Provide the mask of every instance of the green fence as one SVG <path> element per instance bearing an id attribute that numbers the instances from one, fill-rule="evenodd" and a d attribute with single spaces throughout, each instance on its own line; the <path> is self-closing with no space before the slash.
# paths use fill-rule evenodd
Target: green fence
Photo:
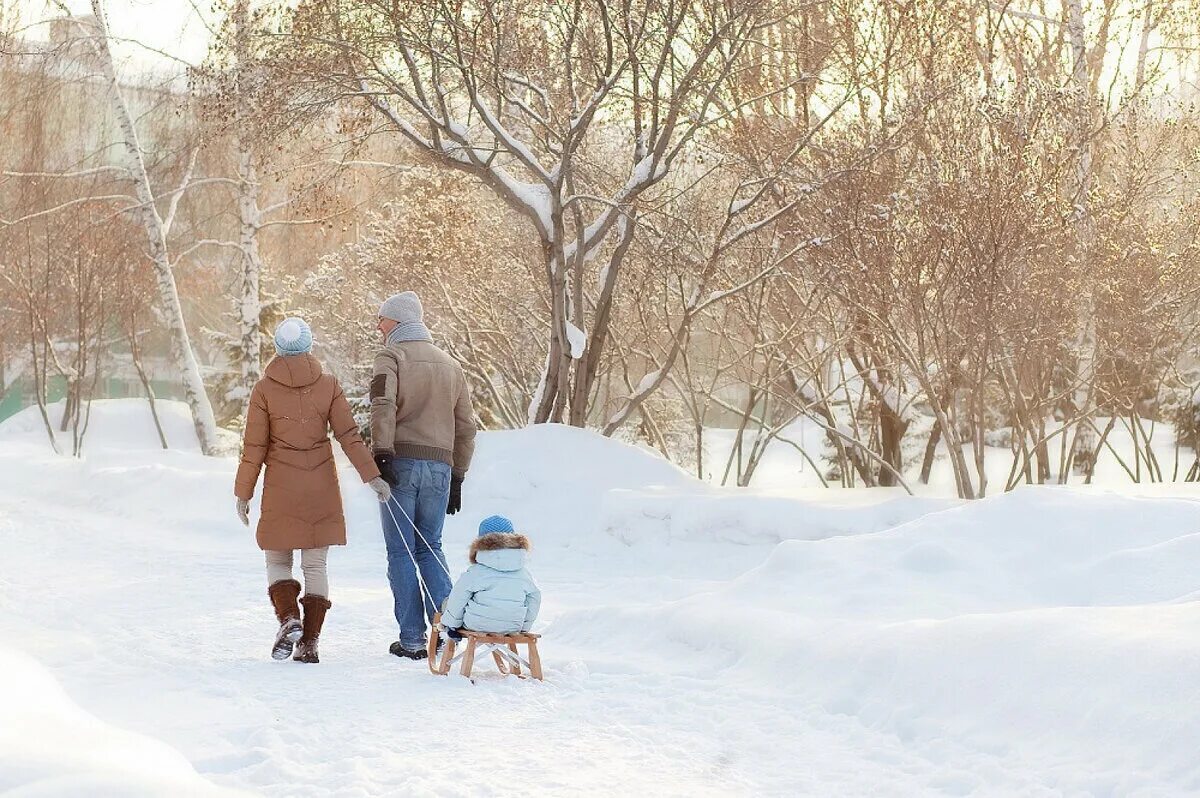
<path id="1" fill-rule="evenodd" d="M 110 378 L 99 382 L 96 386 L 92 399 L 114 399 L 146 396 L 141 381 Z M 35 403 L 35 396 L 31 381 L 20 381 L 0 402 L 0 423 Z M 179 386 L 171 382 L 152 379 L 151 384 L 157 398 L 164 399 L 182 399 L 182 393 Z M 65 398 L 67 386 L 66 379 L 60 376 L 52 376 L 47 381 L 47 399 L 50 404 Z"/>

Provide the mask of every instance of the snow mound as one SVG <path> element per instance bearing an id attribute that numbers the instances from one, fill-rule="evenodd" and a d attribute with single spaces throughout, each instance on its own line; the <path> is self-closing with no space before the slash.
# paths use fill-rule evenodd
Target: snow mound
<path id="1" fill-rule="evenodd" d="M 5 720 L 0 725 L 0 793 L 17 798 L 94 795 L 150 798 L 163 795 L 230 796 L 245 794 L 216 787 L 202 778 L 179 752 L 162 743 L 108 726 L 74 704 L 46 669 L 27 656 L 0 647 L 0 706 Z"/>
<path id="2" fill-rule="evenodd" d="M 1200 585 L 1195 569 L 1200 552 L 1200 502 L 1184 499 L 1149 499 L 1069 489 L 1031 487 L 927 515 L 879 534 L 831 539 L 815 544 L 794 541 L 781 544 L 759 571 L 744 576 L 740 584 L 749 590 L 761 581 L 772 585 L 769 601 L 797 612 L 840 617 L 870 616 L 891 619 L 929 618 L 1063 606 L 1116 606 L 1188 599 Z"/>
<path id="3" fill-rule="evenodd" d="M 799 713 L 818 710 L 851 719 L 947 762 L 985 752 L 1015 772 L 1038 772 L 1042 788 L 1094 794 L 1175 794 L 1200 790 L 1200 766 L 1193 753 L 1200 736 L 1200 717 L 1185 709 L 1200 701 L 1200 605 L 1194 602 L 1200 582 L 1200 502 L 1182 499 L 1148 499 L 1059 488 L 1030 488 L 930 514 L 884 532 L 811 541 L 789 540 L 777 545 L 765 563 L 710 591 L 657 607 L 599 608 L 566 615 L 547 634 L 586 624 L 622 640 L 629 626 L 638 629 L 626 646 L 651 637 L 678 648 L 670 655 L 676 666 L 694 677 L 716 667 L 732 682 L 766 683 L 786 677 L 789 688 L 777 695 L 780 707 Z M 968 772 L 947 786 L 954 794 L 994 788 L 1002 776 Z"/>
<path id="4" fill-rule="evenodd" d="M 84 451 L 130 451 L 161 450 L 162 446 L 146 399 L 124 399 L 98 400 L 92 402 L 84 439 Z M 181 401 L 157 400 L 156 407 L 169 447 L 174 450 L 200 452 L 189 408 Z M 27 444 L 49 451 L 50 445 L 40 411 L 35 405 L 23 410 L 0 424 L 0 444 Z M 59 427 L 65 407 L 64 400 L 48 405 L 48 414 L 61 450 L 69 454 L 71 450 L 71 431 L 60 432 Z"/>
<path id="5" fill-rule="evenodd" d="M 542 424 L 518 430 L 481 433 L 476 453 L 464 487 L 464 501 L 481 519 L 494 513 L 511 514 L 519 527 L 523 519 L 539 519 L 560 528 L 566 520 L 579 531 L 592 531 L 596 526 L 606 494 L 612 490 L 630 490 L 654 486 L 665 488 L 699 488 L 701 484 L 665 459 L 641 449 L 589 431 L 564 425 Z"/>
<path id="6" fill-rule="evenodd" d="M 810 540 L 883 531 L 931 513 L 959 505 L 959 500 L 911 497 L 880 489 L 841 493 L 831 498 L 828 492 L 807 499 L 743 489 L 707 488 L 698 483 L 689 489 L 614 490 L 606 494 L 602 504 L 601 529 L 625 543 L 684 541 L 722 542 L 740 544 L 772 544 L 787 540 Z"/>

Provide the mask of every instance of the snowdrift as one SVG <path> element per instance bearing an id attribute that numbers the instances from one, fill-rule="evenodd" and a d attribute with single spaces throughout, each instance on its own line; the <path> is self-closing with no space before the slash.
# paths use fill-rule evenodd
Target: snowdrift
<path id="1" fill-rule="evenodd" d="M 805 490 L 806 499 L 749 489 L 715 488 L 696 481 L 681 490 L 659 489 L 616 489 L 604 494 L 600 528 L 628 544 L 656 541 L 718 542 L 740 544 L 766 544 L 789 540 L 812 540 L 882 531 L 935 511 L 959 505 L 956 499 L 913 497 L 885 489 L 838 492 L 832 496 Z"/>
<path id="2" fill-rule="evenodd" d="M 698 488 L 701 484 L 661 457 L 633 446 L 606 438 L 593 432 L 563 425 L 546 424 L 513 431 L 486 432 L 479 435 L 475 459 L 464 490 L 497 505 L 497 512 L 511 511 L 518 516 L 528 508 L 534 508 L 538 515 L 554 519 L 558 527 L 565 519 L 578 530 L 590 532 L 596 523 L 605 497 L 610 491 L 642 489 L 651 486 L 666 488 Z"/>
<path id="3" fill-rule="evenodd" d="M 1200 739 L 1200 717 L 1190 710 L 1200 699 L 1200 608 L 1194 600 L 1200 587 L 1200 501 L 1132 497 L 1048 488 L 1025 490 L 931 514 L 881 533 L 779 543 L 764 564 L 708 593 L 636 613 L 638 627 L 675 645 L 671 660 L 690 676 L 717 665 L 726 682 L 785 680 L 780 699 L 796 712 L 823 712 L 849 717 L 923 751 L 953 760 L 983 750 L 1009 767 L 1043 774 L 1041 784 L 1050 789 L 1109 795 L 1178 793 L 1200 791 L 1200 767 L 1193 752 Z M 996 786 L 987 774 L 965 770 L 946 784 L 961 793 Z M 589 616 L 617 638 L 634 613 L 617 612 L 617 617 Z M 585 622 L 569 616 L 564 627 Z"/>
<path id="4" fill-rule="evenodd" d="M 162 743 L 113 728 L 80 709 L 64 693 L 53 677 L 30 657 L 0 647 L 0 714 L 0 792 L 15 798 L 74 798 L 85 795 L 156 798 L 163 795 L 216 796 L 237 796 L 245 793 L 219 788 L 201 778 L 181 754 Z"/>
<path id="5" fill-rule="evenodd" d="M 84 451 L 107 452 L 161 450 L 162 446 L 147 401 L 143 399 L 116 399 L 92 401 L 84 438 Z M 170 449 L 199 453 L 199 446 L 187 404 L 178 401 L 158 400 L 155 406 Z M 0 445 L 23 444 L 41 450 L 50 451 L 49 439 L 39 409 L 32 405 L 0 424 Z M 60 433 L 59 426 L 64 410 L 64 400 L 48 405 L 47 410 L 60 450 L 71 453 L 71 429 Z"/>

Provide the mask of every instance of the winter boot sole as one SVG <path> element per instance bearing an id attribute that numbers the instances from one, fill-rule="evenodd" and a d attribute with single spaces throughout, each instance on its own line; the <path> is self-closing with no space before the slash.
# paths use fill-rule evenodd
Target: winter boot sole
<path id="1" fill-rule="evenodd" d="M 400 658 L 418 661 L 427 658 L 428 654 L 425 647 L 414 650 L 406 649 L 397 641 L 392 643 L 389 649 L 389 653 Z"/>
<path id="2" fill-rule="evenodd" d="M 300 619 L 289 619 L 280 626 L 272 652 L 272 658 L 277 661 L 286 660 L 292 656 L 295 644 L 299 641 L 303 633 L 302 625 Z"/>

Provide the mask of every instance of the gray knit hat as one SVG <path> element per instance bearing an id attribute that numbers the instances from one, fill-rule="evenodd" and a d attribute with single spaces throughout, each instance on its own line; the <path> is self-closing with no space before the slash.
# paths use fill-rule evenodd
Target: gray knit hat
<path id="1" fill-rule="evenodd" d="M 403 324 L 423 321 L 423 306 L 417 294 L 411 291 L 406 291 L 392 296 L 383 302 L 378 313 L 381 317 L 390 319 Z"/>

